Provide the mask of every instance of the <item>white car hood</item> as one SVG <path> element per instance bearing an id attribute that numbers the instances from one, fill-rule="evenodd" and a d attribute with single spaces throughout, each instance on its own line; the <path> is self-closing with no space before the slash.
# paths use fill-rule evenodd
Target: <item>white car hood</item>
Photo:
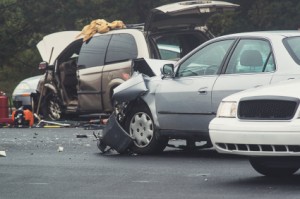
<path id="1" fill-rule="evenodd" d="M 259 87 L 246 90 L 236 93 L 227 97 L 222 100 L 225 101 L 238 101 L 242 98 L 247 97 L 271 96 L 275 96 L 290 97 L 300 98 L 300 93 L 296 91 L 300 88 L 300 80 L 287 80 L 285 81 L 279 82 L 269 85 Z"/>
<path id="2" fill-rule="evenodd" d="M 145 24 L 145 30 L 148 31 L 154 32 L 159 30 L 163 30 L 173 28 L 203 26 L 205 26 L 207 20 L 213 13 L 236 9 L 239 5 L 226 2 L 222 1 L 200 0 L 193 0 L 191 1 L 184 1 L 165 5 L 152 9 L 150 14 Z"/>
<path id="3" fill-rule="evenodd" d="M 79 38 L 75 38 L 80 34 L 80 31 L 63 31 L 61 32 L 53 33 L 45 36 L 37 45 L 37 47 L 41 56 L 43 60 L 43 61 L 47 61 L 50 65 L 53 65 L 56 59 L 60 54 L 69 44 L 78 39 Z M 52 51 L 53 48 L 53 53 Z"/>

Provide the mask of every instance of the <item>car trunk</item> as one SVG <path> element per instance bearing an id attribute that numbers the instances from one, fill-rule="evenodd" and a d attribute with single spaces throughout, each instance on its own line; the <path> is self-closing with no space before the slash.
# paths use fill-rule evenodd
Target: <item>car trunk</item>
<path id="1" fill-rule="evenodd" d="M 197 27 L 205 26 L 208 18 L 212 15 L 217 12 L 222 12 L 229 11 L 233 10 L 239 6 L 239 5 L 221 1 L 199 0 L 192 1 L 187 1 L 174 3 L 161 6 L 151 10 L 150 14 L 145 24 L 145 31 L 153 33 L 160 31 L 172 29 L 185 29 L 189 28 L 193 29 Z"/>

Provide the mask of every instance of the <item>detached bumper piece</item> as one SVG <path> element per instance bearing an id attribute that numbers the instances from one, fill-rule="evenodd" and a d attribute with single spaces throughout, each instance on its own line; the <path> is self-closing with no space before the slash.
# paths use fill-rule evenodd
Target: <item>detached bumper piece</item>
<path id="1" fill-rule="evenodd" d="M 109 119 L 107 124 L 103 130 L 97 137 L 98 141 L 97 145 L 100 150 L 100 151 L 104 153 L 108 151 L 107 147 L 111 147 L 110 148 L 115 150 L 119 153 L 122 154 L 128 152 L 130 146 L 133 142 L 133 140 L 120 125 L 116 119 L 115 115 L 113 114 L 112 114 Z"/>

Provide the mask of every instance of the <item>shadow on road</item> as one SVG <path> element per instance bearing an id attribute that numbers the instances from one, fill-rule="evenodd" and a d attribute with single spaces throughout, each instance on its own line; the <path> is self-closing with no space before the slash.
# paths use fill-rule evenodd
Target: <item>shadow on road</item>
<path id="1" fill-rule="evenodd" d="M 295 174 L 295 175 L 287 177 L 270 177 L 260 176 L 241 178 L 238 179 L 233 181 L 226 181 L 224 184 L 224 186 L 228 186 L 233 187 L 231 186 L 240 187 L 246 187 L 251 188 L 251 186 L 256 187 L 259 185 L 265 186 L 267 185 L 271 187 L 274 186 L 280 186 L 285 185 L 283 186 L 296 185 L 300 185 L 300 174 L 299 172 Z"/>
<path id="2" fill-rule="evenodd" d="M 213 160 L 211 159 L 230 160 L 247 160 L 247 157 L 232 155 L 225 154 L 221 154 L 217 152 L 213 149 L 212 148 L 210 149 L 190 150 L 172 149 L 168 149 L 164 151 L 161 153 L 153 155 L 148 155 L 128 154 L 118 154 L 118 153 L 114 151 L 109 151 L 108 153 L 102 154 L 99 150 L 99 153 L 95 153 L 95 155 L 99 156 L 103 156 L 109 158 L 137 158 L 141 157 L 146 158 L 162 158 L 167 159 L 165 158 L 173 159 L 171 158 L 182 159 L 199 158 L 204 159 L 208 159 Z"/>

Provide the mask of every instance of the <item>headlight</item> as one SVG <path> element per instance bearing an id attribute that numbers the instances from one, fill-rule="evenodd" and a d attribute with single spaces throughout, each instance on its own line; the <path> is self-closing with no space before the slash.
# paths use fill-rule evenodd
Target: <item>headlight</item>
<path id="1" fill-rule="evenodd" d="M 218 117 L 235 118 L 237 114 L 237 104 L 236 102 L 226 101 L 222 101 L 219 106 L 217 113 L 217 117 Z"/>

